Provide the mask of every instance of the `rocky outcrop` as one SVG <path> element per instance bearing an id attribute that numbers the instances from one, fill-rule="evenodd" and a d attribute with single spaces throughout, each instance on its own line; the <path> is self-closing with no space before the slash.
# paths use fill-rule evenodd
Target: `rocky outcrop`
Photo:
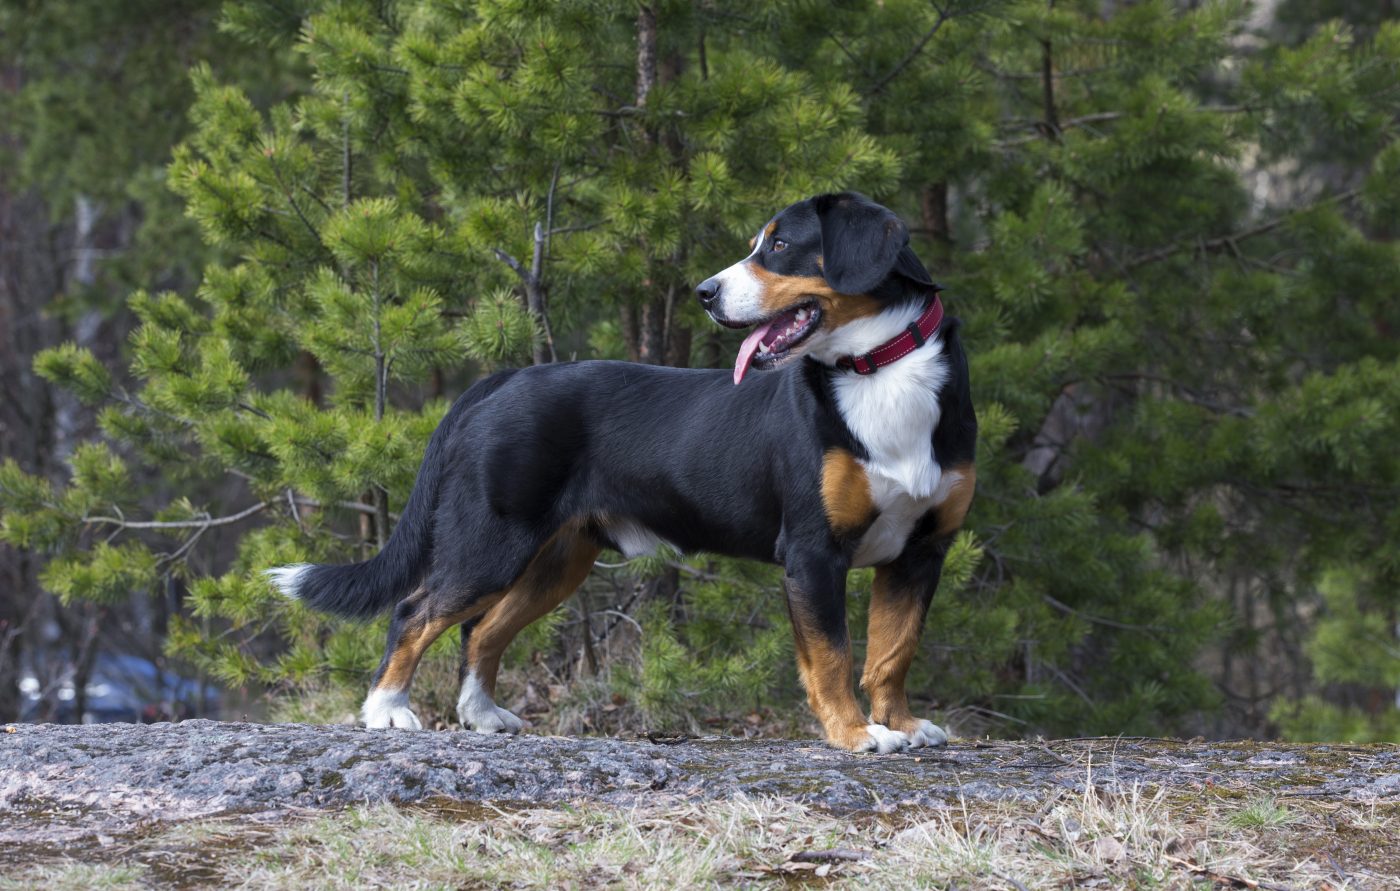
<path id="1" fill-rule="evenodd" d="M 883 809 L 913 805 L 939 807 L 965 799 L 1036 799 L 1055 789 L 1124 788 L 1136 784 L 1186 790 L 1207 788 L 1338 799 L 1400 799 L 1400 748 L 1389 746 L 1293 745 L 1185 742 L 1137 738 L 1102 738 L 1029 743 L 956 741 L 945 749 L 882 756 L 842 754 L 815 741 L 704 739 L 639 739 L 480 736 L 469 732 L 375 731 L 339 726 L 269 725 L 199 721 L 151 725 L 11 725 L 0 729 L 0 837 L 41 824 L 78 831 L 128 831 L 144 823 L 229 813 L 331 808 L 373 801 L 407 803 L 432 799 L 533 804 L 591 799 L 626 804 L 677 796 L 705 799 L 743 794 L 780 796 L 841 811 Z"/>

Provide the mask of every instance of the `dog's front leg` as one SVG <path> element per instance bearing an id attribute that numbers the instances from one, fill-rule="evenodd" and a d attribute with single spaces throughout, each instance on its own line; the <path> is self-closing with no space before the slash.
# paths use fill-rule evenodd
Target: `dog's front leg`
<path id="1" fill-rule="evenodd" d="M 930 721 L 916 718 L 909 708 L 905 687 L 905 678 L 916 653 L 930 603 L 938 585 L 945 549 L 941 545 L 923 560 L 902 558 L 893 565 L 877 567 L 870 605 L 866 662 L 860 683 L 871 698 L 871 720 L 908 735 L 912 747 L 944 745 L 948 739 L 945 731 Z"/>
<path id="2" fill-rule="evenodd" d="M 850 751 L 888 753 L 906 748 L 910 741 L 906 734 L 867 721 L 854 694 L 852 675 L 853 661 L 847 628 L 845 590 L 846 562 L 827 553 L 808 557 L 789 557 L 785 585 L 788 607 L 794 631 L 799 669 L 811 708 L 823 725 L 827 739 L 832 745 Z"/>

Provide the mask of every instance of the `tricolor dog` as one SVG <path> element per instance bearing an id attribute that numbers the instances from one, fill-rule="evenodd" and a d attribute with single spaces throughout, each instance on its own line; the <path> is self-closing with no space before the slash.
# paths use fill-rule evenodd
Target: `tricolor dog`
<path id="1" fill-rule="evenodd" d="M 910 712 L 904 684 L 950 542 L 963 521 L 974 491 L 976 421 L 955 320 L 945 320 L 937 288 L 910 247 L 907 228 L 893 212 L 855 193 L 816 196 L 782 210 L 757 232 L 749 256 L 698 285 L 698 298 L 714 322 L 748 330 L 732 373 L 601 361 L 546 365 L 497 373 L 473 385 L 451 408 L 432 437 L 401 520 L 381 554 L 354 565 L 295 565 L 269 571 L 279 588 L 315 608 L 346 617 L 369 617 L 393 607 L 386 650 L 362 710 L 369 728 L 420 727 L 407 695 L 422 653 L 444 631 L 460 625 L 463 644 L 458 714 L 464 726 L 480 732 L 517 732 L 522 722 L 492 699 L 502 651 L 523 628 L 556 607 L 582 583 L 603 547 L 634 557 L 664 542 L 684 552 L 709 552 L 776 563 L 785 568 L 785 590 L 802 680 L 829 742 L 845 750 L 885 752 L 944 743 L 945 732 Z M 853 658 L 846 618 L 846 576 L 851 567 L 875 567 L 862 685 L 871 703 L 864 712 L 852 687 Z"/>

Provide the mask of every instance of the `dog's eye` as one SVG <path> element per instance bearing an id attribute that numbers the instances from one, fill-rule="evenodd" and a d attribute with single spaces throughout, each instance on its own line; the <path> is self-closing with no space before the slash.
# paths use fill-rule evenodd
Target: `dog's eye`
<path id="1" fill-rule="evenodd" d="M 789 245 L 784 241 L 775 239 L 772 246 L 773 252 L 780 252 L 786 249 Z"/>

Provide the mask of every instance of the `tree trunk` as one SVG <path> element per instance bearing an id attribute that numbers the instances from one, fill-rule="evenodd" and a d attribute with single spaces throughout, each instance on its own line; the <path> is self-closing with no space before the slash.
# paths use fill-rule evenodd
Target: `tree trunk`
<path id="1" fill-rule="evenodd" d="M 649 94 L 657 83 L 657 21 L 655 7 L 648 5 L 642 5 L 639 10 L 637 25 L 637 65 L 636 104 L 637 108 L 645 108 Z M 649 140 L 655 141 L 655 134 L 645 127 Z"/>
<path id="2" fill-rule="evenodd" d="M 934 240 L 943 245 L 950 245 L 952 241 L 948 212 L 948 185 L 946 181 L 940 181 L 924 187 L 921 193 L 921 213 L 923 228 Z"/>
<path id="3" fill-rule="evenodd" d="M 38 194 L 20 190 L 5 167 L 0 165 L 0 392 L 7 394 L 0 401 L 0 460 L 13 459 L 24 471 L 52 478 L 57 465 L 55 436 L 57 408 L 50 385 L 32 371 L 33 358 L 40 350 L 63 341 L 62 324 L 43 315 L 43 304 L 62 289 L 62 273 L 46 206 Z M 37 564 L 32 556 L 0 543 L 0 721 L 17 720 L 22 703 L 18 687 L 21 667 L 35 636 L 38 608 L 44 595 L 37 582 Z M 0 91 L 11 93 L 21 85 L 17 69 L 0 69 Z M 0 130 L 0 145 L 18 149 L 18 137 Z"/>
<path id="4" fill-rule="evenodd" d="M 641 341 L 639 311 L 637 306 L 633 304 L 625 304 L 619 308 L 619 319 L 622 336 L 627 349 L 629 361 L 642 362 L 640 347 Z"/>
<path id="5" fill-rule="evenodd" d="M 674 280 L 674 270 L 682 265 L 684 256 L 678 252 L 664 259 L 649 278 L 651 288 L 665 288 L 662 294 L 648 294 L 639 307 L 625 308 L 623 314 L 623 330 L 631 359 L 648 364 L 689 366 L 691 332 L 677 320 L 677 301 L 685 284 Z M 636 107 L 646 109 L 649 96 L 658 84 L 672 81 L 682 73 L 685 63 L 684 55 L 672 53 L 663 60 L 658 55 L 658 22 L 655 6 L 643 5 L 639 10 L 637 21 L 637 58 Z M 677 165 L 683 163 L 684 147 L 675 134 L 644 123 L 642 130 L 647 144 L 661 147 Z"/>
<path id="6" fill-rule="evenodd" d="M 666 365 L 666 332 L 665 328 L 666 300 L 658 297 L 649 300 L 641 306 L 638 348 L 639 361 L 649 364 Z"/>

